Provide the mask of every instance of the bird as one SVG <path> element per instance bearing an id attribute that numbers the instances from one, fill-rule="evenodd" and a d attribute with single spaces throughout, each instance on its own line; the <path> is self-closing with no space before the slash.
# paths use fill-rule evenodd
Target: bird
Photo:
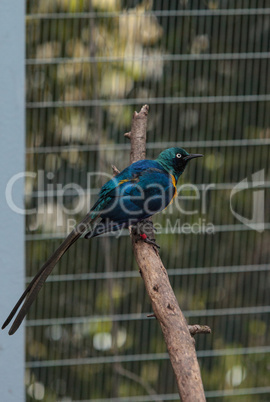
<path id="1" fill-rule="evenodd" d="M 156 160 L 140 160 L 133 163 L 103 185 L 101 189 L 97 200 L 88 213 L 75 227 L 41 268 L 28 285 L 2 326 L 2 330 L 9 324 L 19 310 L 8 333 L 12 335 L 17 331 L 32 304 L 36 298 L 46 280 L 59 260 L 72 245 L 83 235 L 87 240 L 108 232 L 113 232 L 126 227 L 134 225 L 165 209 L 177 195 L 177 182 L 191 159 L 202 157 L 202 154 L 192 154 L 180 147 L 172 147 L 161 152 Z M 144 233 L 141 238 L 147 242 L 147 237 Z"/>

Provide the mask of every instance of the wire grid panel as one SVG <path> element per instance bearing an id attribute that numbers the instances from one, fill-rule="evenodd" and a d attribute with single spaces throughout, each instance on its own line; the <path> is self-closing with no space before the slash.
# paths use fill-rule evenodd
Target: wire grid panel
<path id="1" fill-rule="evenodd" d="M 163 261 L 168 270 L 174 291 L 189 323 L 208 324 L 212 329 L 212 335 L 197 337 L 196 345 L 207 397 L 217 400 L 268 401 L 270 396 L 269 381 L 270 350 L 269 327 L 269 211 L 263 203 L 269 193 L 269 162 L 270 122 L 269 103 L 270 9 L 266 1 L 143 1 L 49 1 L 27 2 L 26 31 L 27 172 L 26 183 L 26 242 L 27 282 L 73 226 L 87 211 L 96 198 L 99 188 L 111 175 L 111 163 L 121 170 L 129 164 L 129 145 L 122 135 L 129 130 L 133 112 L 146 103 L 150 105 L 147 152 L 148 158 L 155 158 L 161 150 L 178 144 L 191 152 L 204 152 L 204 159 L 190 164 L 178 184 L 179 195 L 174 204 L 154 218 Z M 109 236 L 88 241 L 80 239 L 59 262 L 28 316 L 26 354 L 27 363 L 26 388 L 27 399 L 54 401 L 143 401 L 180 399 L 158 322 L 147 317 L 151 307 L 133 259 L 128 232 L 123 232 L 119 238 Z M 242 188 L 234 187 L 243 180 Z"/>

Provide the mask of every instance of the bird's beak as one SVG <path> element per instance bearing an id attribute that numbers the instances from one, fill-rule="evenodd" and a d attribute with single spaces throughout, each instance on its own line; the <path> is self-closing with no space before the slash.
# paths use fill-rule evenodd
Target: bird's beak
<path id="1" fill-rule="evenodd" d="M 194 158 L 203 157 L 203 155 L 201 154 L 191 154 L 187 155 L 185 158 L 184 156 L 184 160 L 186 160 L 186 161 Z"/>

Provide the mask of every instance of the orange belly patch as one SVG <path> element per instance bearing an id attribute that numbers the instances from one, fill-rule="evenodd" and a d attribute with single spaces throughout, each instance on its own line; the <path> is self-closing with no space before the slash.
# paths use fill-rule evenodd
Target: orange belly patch
<path id="1" fill-rule="evenodd" d="M 169 204 L 170 206 L 173 202 L 174 198 L 178 195 L 177 190 L 175 177 L 171 174 L 170 175 L 172 182 L 173 185 L 175 190 L 174 194 Z"/>

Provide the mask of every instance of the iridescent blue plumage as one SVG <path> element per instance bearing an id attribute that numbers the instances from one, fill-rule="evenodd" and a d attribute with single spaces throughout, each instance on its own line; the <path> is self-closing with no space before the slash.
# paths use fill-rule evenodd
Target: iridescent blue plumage
<path id="1" fill-rule="evenodd" d="M 75 241 L 80 238 L 89 226 L 100 219 L 96 226 L 87 233 L 86 237 L 90 238 L 109 231 L 113 231 L 125 226 L 135 223 L 148 217 L 166 208 L 176 194 L 176 184 L 178 179 L 183 172 L 189 160 L 202 155 L 189 154 L 181 148 L 171 148 L 162 152 L 155 161 L 149 160 L 144 160 L 134 163 L 125 169 L 114 178 L 106 183 L 101 190 L 97 201 L 90 211 L 85 217 L 73 230 L 45 263 L 29 284 L 1 328 L 4 328 L 7 326 L 20 308 L 9 332 L 10 335 L 15 333 L 28 311 L 31 305 L 37 296 L 44 283 L 58 261 Z"/>
<path id="2" fill-rule="evenodd" d="M 156 160 L 142 160 L 134 163 L 125 169 L 114 178 L 106 183 L 101 189 L 98 200 L 91 210 L 93 218 L 98 215 L 101 219 L 94 229 L 88 233 L 85 237 L 90 238 L 109 231 L 113 231 L 145 219 L 166 208 L 176 194 L 176 184 L 178 179 L 183 172 L 189 159 L 202 155 L 191 155 L 181 148 L 171 148 L 162 152 Z"/>

